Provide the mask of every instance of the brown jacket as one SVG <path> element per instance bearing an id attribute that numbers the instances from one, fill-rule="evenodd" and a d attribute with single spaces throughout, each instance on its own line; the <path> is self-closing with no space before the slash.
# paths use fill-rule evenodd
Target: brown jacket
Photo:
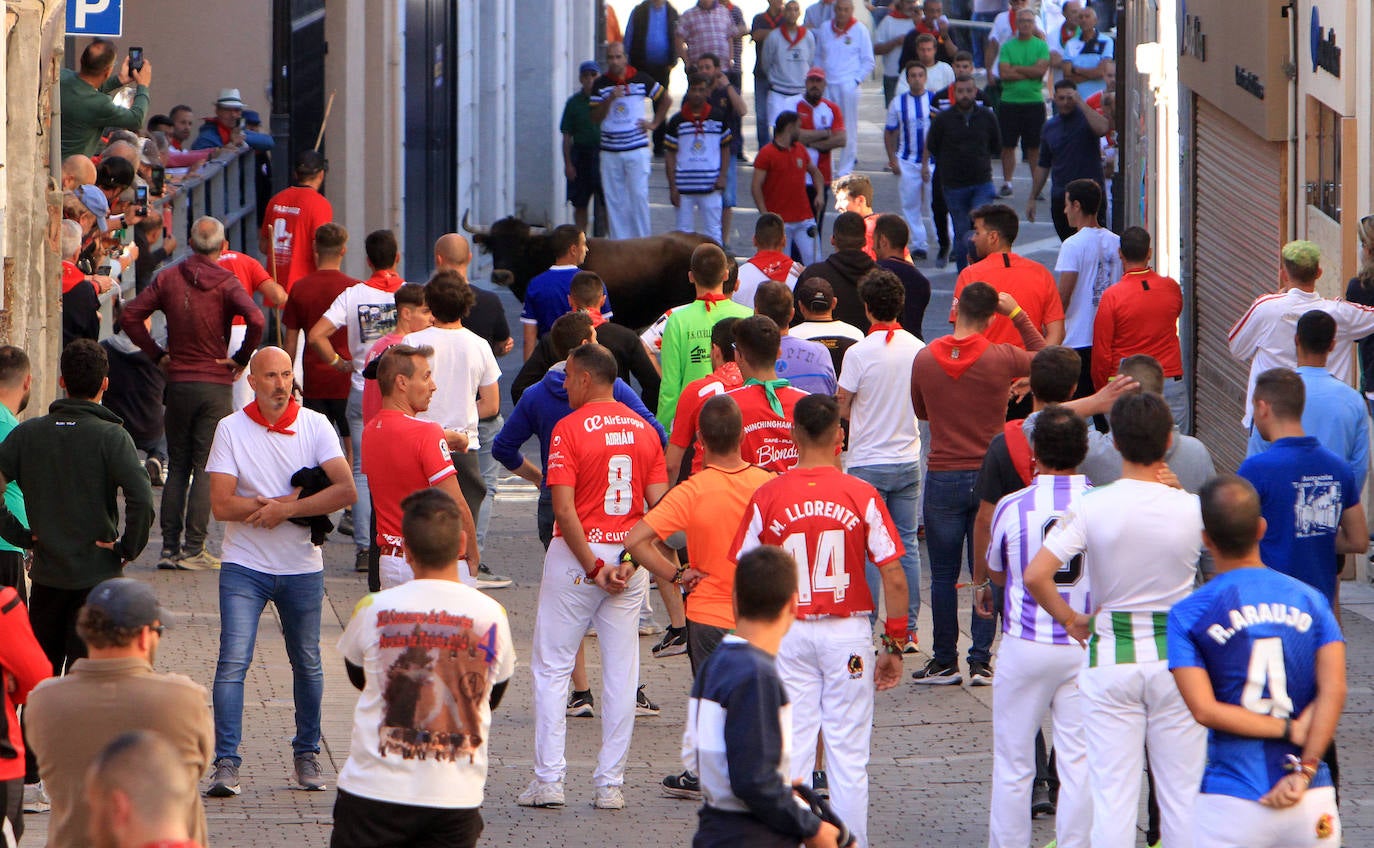
<path id="1" fill-rule="evenodd" d="M 86 771 L 98 752 L 117 735 L 132 730 L 151 730 L 162 734 L 178 751 L 197 785 L 211 762 L 215 740 L 207 690 L 184 675 L 155 672 L 150 664 L 139 658 L 86 659 L 75 662 L 66 676 L 44 681 L 30 693 L 25 718 L 29 745 L 37 756 L 40 775 L 52 803 L 48 845 L 64 848 L 88 848 L 87 811 L 83 790 Z M 198 791 L 187 813 L 191 838 L 203 845 L 208 844 L 205 812 Z"/>

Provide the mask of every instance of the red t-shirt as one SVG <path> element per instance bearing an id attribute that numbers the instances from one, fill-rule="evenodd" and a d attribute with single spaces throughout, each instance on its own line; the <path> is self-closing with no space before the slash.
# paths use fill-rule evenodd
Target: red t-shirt
<path id="1" fill-rule="evenodd" d="M 378 545 L 400 546 L 402 542 L 402 516 L 401 501 L 412 492 L 429 487 L 456 473 L 440 424 L 414 418 L 396 410 L 382 409 L 364 428 L 362 436 L 362 472 L 367 475 L 376 519 Z"/>
<path id="2" fill-rule="evenodd" d="M 1041 264 L 1012 253 L 997 253 L 968 266 L 958 276 L 949 317 L 951 324 L 955 320 L 959 295 L 965 286 L 973 282 L 984 282 L 992 286 L 996 291 L 1010 293 L 1038 330 L 1052 322 L 1065 320 L 1065 313 L 1053 275 Z M 992 344 L 1007 343 L 1024 349 L 1024 342 L 1011 320 L 997 313 L 984 334 Z"/>
<path id="3" fill-rule="evenodd" d="M 254 296 L 263 283 L 273 279 L 261 263 L 252 257 L 241 253 L 225 250 L 218 259 L 218 263 L 232 272 L 243 284 L 250 297 Z M 243 317 L 234 316 L 232 324 L 237 325 L 244 325 Z"/>
<path id="4" fill-rule="evenodd" d="M 323 195 L 311 188 L 295 186 L 286 189 L 270 199 L 262 226 L 261 234 L 271 239 L 275 276 L 289 293 L 297 280 L 316 271 L 313 250 L 314 231 L 321 225 L 333 220 L 332 205 Z"/>
<path id="5" fill-rule="evenodd" d="M 808 155 L 807 149 L 798 141 L 786 150 L 771 142 L 761 149 L 755 158 L 754 169 L 766 172 L 762 190 L 764 201 L 769 211 L 779 215 L 787 223 L 796 223 L 812 219 L 814 215 L 806 190 Z"/>
<path id="6" fill-rule="evenodd" d="M 1148 269 L 1126 273 L 1121 280 L 1107 288 L 1100 300 L 1094 323 L 1094 340 L 1092 360 L 1092 376 L 1095 387 L 1099 389 L 1116 373 L 1121 359 L 1134 354 L 1148 354 L 1159 362 L 1166 378 L 1180 377 L 1183 371 L 1177 321 L 1184 305 L 1179 283 Z"/>
<path id="7" fill-rule="evenodd" d="M 645 513 L 645 490 L 648 485 L 668 482 L 663 452 L 656 431 L 624 404 L 613 401 L 586 403 L 562 419 L 553 429 L 546 469 L 546 482 L 549 487 L 568 486 L 573 488 L 576 511 L 589 543 L 621 544 L 630 530 Z M 562 536 L 562 529 L 556 526 L 555 535 Z"/>
<path id="8" fill-rule="evenodd" d="M 283 322 L 286 327 L 308 334 L 339 294 L 360 281 L 337 270 L 320 270 L 299 279 L 283 311 Z M 346 399 L 349 395 L 351 374 L 332 368 L 307 344 L 302 356 L 304 387 L 304 397 L 311 399 Z M 339 327 L 330 337 L 331 346 L 339 356 L 348 357 L 350 353 L 346 327 Z"/>
<path id="9" fill-rule="evenodd" d="M 837 103 L 822 97 L 814 106 L 803 97 L 796 102 L 796 111 L 799 117 L 798 126 L 803 130 L 829 129 L 833 132 L 845 131 L 845 125 L 842 111 Z M 808 153 L 820 171 L 827 185 L 832 181 L 832 154 L 831 150 L 821 151 L 808 148 Z"/>
<path id="10" fill-rule="evenodd" d="M 675 413 L 669 443 L 685 450 L 695 442 L 697 448 L 694 454 L 691 473 L 695 474 L 703 468 L 704 454 L 697 428 L 699 413 L 704 404 L 713 397 L 744 385 L 743 378 L 736 363 L 727 361 L 717 371 L 688 383 L 681 395 Z"/>
<path id="11" fill-rule="evenodd" d="M 740 406 L 743 423 L 743 434 L 741 444 L 741 456 L 745 461 L 776 473 L 787 471 L 797 463 L 798 453 L 791 436 L 793 410 L 797 402 L 808 393 L 788 386 L 777 389 L 777 394 L 783 408 L 783 416 L 778 416 L 770 406 L 764 387 L 760 385 L 749 385 L 727 392 Z"/>
<path id="12" fill-rule="evenodd" d="M 831 467 L 795 469 L 762 485 L 753 495 L 731 550 L 733 560 L 760 544 L 780 546 L 798 563 L 798 619 L 828 616 L 848 617 L 872 613 L 874 606 L 865 576 L 865 563 L 868 558 L 880 567 L 899 558 L 905 550 L 883 501 L 872 485 Z"/>

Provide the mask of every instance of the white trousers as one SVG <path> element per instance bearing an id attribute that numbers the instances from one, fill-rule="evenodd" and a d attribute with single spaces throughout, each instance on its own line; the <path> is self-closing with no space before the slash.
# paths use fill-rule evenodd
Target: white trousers
<path id="1" fill-rule="evenodd" d="M 776 665 L 791 700 L 792 714 L 791 779 L 810 784 L 815 763 L 817 734 L 823 731 L 825 760 L 832 809 L 856 837 L 859 848 L 867 846 L 868 766 L 874 707 L 873 667 L 875 662 L 871 628 L 867 615 L 845 618 L 832 617 L 794 622 L 781 644 Z"/>
<path id="2" fill-rule="evenodd" d="M 1194 721 L 1163 659 L 1159 661 L 1082 669 L 1079 676 L 1093 805 L 1092 848 L 1133 848 L 1137 843 L 1137 819 L 1141 781 L 1147 745 L 1161 816 L 1162 842 L 1170 848 L 1194 848 L 1194 811 L 1206 758 L 1206 730 Z"/>
<path id="3" fill-rule="evenodd" d="M 827 86 L 826 97 L 839 105 L 843 120 L 846 140 L 833 170 L 833 178 L 838 178 L 849 174 L 856 168 L 857 158 L 859 86 L 853 83 L 831 82 Z"/>
<path id="4" fill-rule="evenodd" d="M 608 217 L 609 236 L 614 239 L 648 237 L 651 233 L 648 183 L 652 159 L 651 149 L 647 146 L 635 150 L 616 152 L 600 151 L 600 163 L 602 187 L 606 202 Z"/>
<path id="5" fill-rule="evenodd" d="M 415 579 L 413 571 L 404 557 L 381 555 L 379 559 L 379 576 L 381 589 L 389 589 L 407 583 Z M 457 568 L 459 579 L 463 584 L 476 588 L 476 581 L 470 572 L 467 559 L 459 559 Z"/>
<path id="6" fill-rule="evenodd" d="M 1047 709 L 1052 712 L 1054 748 L 1060 785 L 1055 823 L 1057 842 L 1063 848 L 1089 848 L 1092 819 L 1092 802 L 1087 779 L 1087 748 L 1084 737 L 1078 674 L 1085 661 L 1085 652 L 1077 644 L 1055 645 L 1004 637 L 1001 643 L 997 672 L 993 680 L 993 772 L 989 832 L 989 848 L 1029 848 L 1032 836 L 1030 805 L 1035 775 L 1035 738 Z"/>
<path id="7" fill-rule="evenodd" d="M 775 126 L 778 116 L 785 111 L 795 111 L 795 105 L 801 94 L 786 94 L 770 90 L 768 96 L 768 122 L 771 128 Z"/>
<path id="8" fill-rule="evenodd" d="M 633 729 L 640 664 L 637 618 L 649 581 L 642 568 L 634 574 L 625 592 L 613 596 L 586 580 L 584 572 L 561 536 L 554 538 L 546 554 L 535 622 L 530 664 L 534 687 L 535 740 L 534 757 L 536 778 L 544 782 L 562 781 L 566 773 L 565 747 L 567 690 L 577 650 L 588 627 L 596 627 L 602 667 L 602 689 L 600 700 L 602 743 L 594 778 L 595 786 L 621 786 Z M 591 548 L 601 559 L 614 562 L 621 547 L 594 543 Z"/>
<path id="9" fill-rule="evenodd" d="M 901 172 L 899 176 L 899 194 L 903 215 L 910 229 L 908 249 L 912 251 L 928 251 L 927 233 L 924 221 L 929 205 L 929 182 L 922 176 L 920 164 L 900 161 Z"/>
<path id="10" fill-rule="evenodd" d="M 813 218 L 798 222 L 784 224 L 787 244 L 783 252 L 790 252 L 791 247 L 795 245 L 798 249 L 801 265 L 806 266 L 815 262 L 817 258 L 817 236 L 810 233 L 818 228 Z"/>
<path id="11" fill-rule="evenodd" d="M 1342 842 L 1341 830 L 1334 789 L 1328 786 L 1308 790 L 1297 804 L 1285 809 L 1271 809 L 1253 801 L 1217 794 L 1198 794 L 1195 817 L 1196 828 L 1194 844 L 1208 848 L 1315 848 L 1340 846 Z"/>
<path id="12" fill-rule="evenodd" d="M 714 191 L 706 194 L 680 194 L 680 204 L 677 210 L 677 218 L 676 229 L 686 232 L 702 234 L 722 243 L 722 195 L 720 191 Z M 701 224 L 697 225 L 699 211 Z"/>

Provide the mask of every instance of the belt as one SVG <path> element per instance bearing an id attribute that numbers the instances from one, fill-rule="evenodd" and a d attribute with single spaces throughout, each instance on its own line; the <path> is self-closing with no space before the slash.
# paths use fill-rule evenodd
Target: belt
<path id="1" fill-rule="evenodd" d="M 378 546 L 379 556 L 388 556 L 398 558 L 404 558 L 405 555 L 403 547 L 391 545 Z"/>
<path id="2" fill-rule="evenodd" d="M 1174 376 L 1176 377 L 1171 377 L 1165 378 L 1169 381 L 1182 381 L 1183 377 L 1181 376 Z"/>

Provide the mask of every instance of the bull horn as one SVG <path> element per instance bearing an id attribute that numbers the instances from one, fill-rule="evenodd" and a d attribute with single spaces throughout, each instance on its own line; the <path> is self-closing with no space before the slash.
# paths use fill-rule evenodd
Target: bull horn
<path id="1" fill-rule="evenodd" d="M 465 210 L 461 220 L 461 226 L 464 231 L 473 235 L 489 235 L 489 228 L 480 227 L 474 229 L 468 222 L 469 210 Z"/>

